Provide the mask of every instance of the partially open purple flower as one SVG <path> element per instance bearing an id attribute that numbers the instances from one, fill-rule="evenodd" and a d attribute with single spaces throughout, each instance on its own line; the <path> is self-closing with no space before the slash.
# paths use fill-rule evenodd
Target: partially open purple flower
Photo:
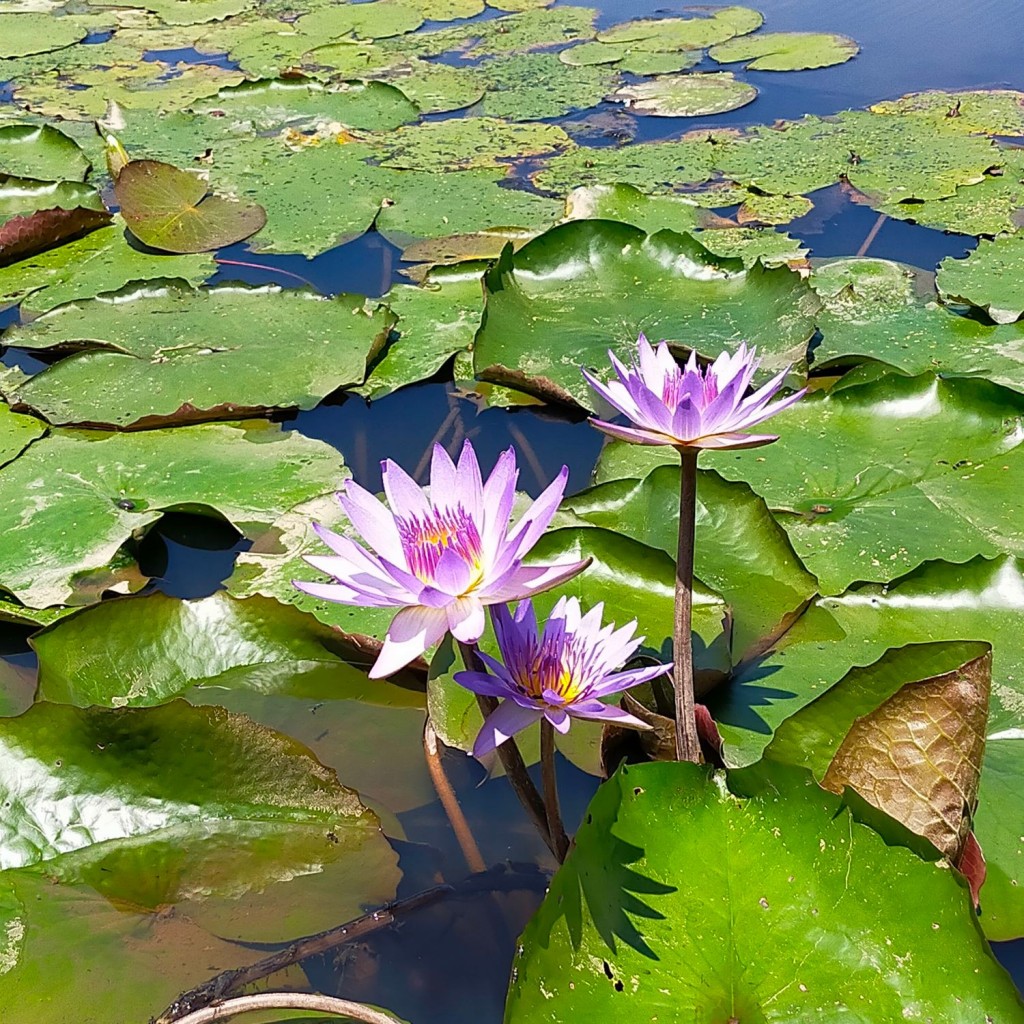
<path id="1" fill-rule="evenodd" d="M 513 614 L 504 606 L 491 607 L 491 616 L 501 656 L 500 662 L 480 651 L 480 657 L 493 673 L 466 671 L 454 674 L 457 682 L 476 693 L 505 699 L 487 719 L 474 744 L 473 754 L 479 757 L 489 752 L 517 732 L 544 717 L 561 733 L 568 732 L 571 717 L 596 719 L 641 728 L 649 726 L 614 705 L 604 704 L 600 699 L 669 672 L 671 665 L 658 665 L 622 672 L 615 671 L 634 654 L 644 638 L 634 636 L 636 621 L 617 629 L 613 624 L 601 627 L 603 604 L 598 604 L 583 616 L 577 598 L 562 598 L 557 602 L 540 634 L 531 601 L 521 601 Z"/>
<path id="2" fill-rule="evenodd" d="M 741 433 L 795 403 L 806 392 L 800 391 L 769 405 L 781 387 L 788 371 L 783 371 L 749 397 L 744 397 L 759 363 L 754 350 L 741 343 L 734 356 L 724 351 L 705 371 L 700 368 L 693 352 L 684 370 L 677 364 L 664 341 L 655 350 L 641 333 L 637 343 L 637 356 L 628 369 L 609 351 L 609 356 L 618 379 L 604 385 L 584 369 L 584 376 L 598 394 L 632 421 L 628 427 L 592 418 L 591 423 L 609 435 L 634 443 L 694 448 L 731 449 L 760 446 L 776 440 L 778 436 Z"/>
<path id="3" fill-rule="evenodd" d="M 391 509 L 353 481 L 347 481 L 338 499 L 351 522 L 376 553 L 315 523 L 314 528 L 335 556 L 308 556 L 306 560 L 338 581 L 330 584 L 292 581 L 298 589 L 323 599 L 349 605 L 401 608 L 387 630 L 381 653 L 369 674 L 373 679 L 389 675 L 420 656 L 450 630 L 458 640 L 472 644 L 485 630 L 484 606 L 524 598 L 550 588 L 580 572 L 588 561 L 575 561 L 543 566 L 523 566 L 523 559 L 544 532 L 561 500 L 568 474 L 566 466 L 511 529 L 510 520 L 518 474 L 513 448 L 501 453 L 487 482 L 483 482 L 473 446 L 466 440 L 457 467 L 441 445 L 434 445 L 429 496 L 397 464 L 387 459 L 383 464 L 383 486 Z"/>

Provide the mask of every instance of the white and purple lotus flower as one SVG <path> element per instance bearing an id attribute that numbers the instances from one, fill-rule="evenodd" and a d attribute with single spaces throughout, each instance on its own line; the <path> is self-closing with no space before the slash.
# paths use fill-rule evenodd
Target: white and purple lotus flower
<path id="1" fill-rule="evenodd" d="M 593 418 L 590 423 L 609 435 L 633 443 L 696 449 L 733 449 L 760 446 L 777 440 L 777 436 L 741 433 L 797 402 L 805 394 L 803 390 L 772 403 L 789 370 L 783 371 L 748 397 L 744 397 L 759 363 L 755 351 L 741 344 L 734 355 L 723 351 L 705 371 L 700 368 L 693 352 L 684 370 L 677 364 L 664 341 L 655 350 L 642 333 L 637 340 L 637 356 L 628 368 L 610 351 L 609 356 L 618 379 L 603 384 L 584 369 L 583 373 L 593 389 L 632 422 L 628 427 Z"/>
<path id="2" fill-rule="evenodd" d="M 526 567 L 522 562 L 548 526 L 562 498 L 568 475 L 566 466 L 512 527 L 510 521 L 518 472 L 513 448 L 502 453 L 487 481 L 483 481 L 475 452 L 467 439 L 456 466 L 442 446 L 434 445 L 428 496 L 403 469 L 389 459 L 383 463 L 383 483 L 388 506 L 350 480 L 338 498 L 347 516 L 372 550 L 314 523 L 317 533 L 334 553 L 330 556 L 307 556 L 307 562 L 336 579 L 334 583 L 293 581 L 296 588 L 317 597 L 342 604 L 400 609 L 390 624 L 381 651 L 369 674 L 373 678 L 385 677 L 413 661 L 450 631 L 459 642 L 475 643 L 485 629 L 484 607 L 527 598 L 565 581 L 587 567 L 587 560 Z"/>
<path id="3" fill-rule="evenodd" d="M 577 598 L 560 598 L 540 632 L 531 600 L 521 600 L 513 614 L 502 604 L 491 609 L 491 616 L 501 657 L 500 661 L 480 651 L 479 656 L 491 672 L 468 671 L 456 673 L 456 682 L 478 694 L 505 699 L 487 719 L 475 742 L 472 754 L 483 756 L 521 730 L 544 718 L 560 733 L 568 732 L 571 716 L 647 729 L 645 723 L 614 705 L 603 703 L 601 699 L 669 672 L 672 666 L 662 664 L 625 671 L 615 671 L 631 658 L 645 638 L 634 636 L 636 620 L 617 629 L 611 624 L 602 626 L 603 604 L 599 603 L 583 616 Z"/>

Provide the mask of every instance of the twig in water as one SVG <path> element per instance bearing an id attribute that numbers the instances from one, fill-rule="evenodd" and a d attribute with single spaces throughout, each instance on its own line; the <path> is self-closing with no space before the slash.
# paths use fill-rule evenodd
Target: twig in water
<path id="1" fill-rule="evenodd" d="M 533 447 L 520 428 L 511 419 L 510 418 L 507 424 L 509 432 L 515 442 L 519 447 L 535 478 L 539 489 L 543 490 L 546 486 L 544 469 Z"/>
<path id="2" fill-rule="evenodd" d="M 434 436 L 428 444 L 412 475 L 417 482 L 421 481 L 431 461 L 434 444 L 439 443 L 452 425 L 458 420 L 459 410 L 453 403 L 446 417 L 442 422 Z"/>
<path id="3" fill-rule="evenodd" d="M 298 281 L 315 291 L 320 291 L 311 281 L 296 274 L 274 266 L 219 257 L 214 257 L 214 262 L 219 264 L 243 267 L 259 270 L 288 277 Z"/>
<path id="4" fill-rule="evenodd" d="M 318 994 L 287 992 L 276 992 L 237 997 L 196 1011 L 180 1019 L 179 1024 L 210 1024 L 239 1014 L 257 1010 L 297 1009 L 329 1014 L 371 1024 L 404 1024 L 398 1018 L 364 1004 Z"/>
<path id="5" fill-rule="evenodd" d="M 423 741 L 426 760 L 432 782 L 451 825 L 468 867 L 472 872 L 483 872 L 486 868 L 483 858 L 443 766 L 439 752 L 437 735 L 428 716 L 425 724 Z"/>
<path id="6" fill-rule="evenodd" d="M 510 871 L 500 868 L 469 876 L 455 885 L 439 885 L 403 899 L 393 901 L 377 910 L 325 931 L 298 939 L 285 948 L 275 952 L 246 967 L 225 971 L 179 996 L 152 1024 L 179 1024 L 197 1010 L 223 1000 L 252 984 L 287 968 L 311 956 L 318 955 L 357 940 L 393 924 L 400 916 L 430 905 L 450 895 L 459 896 L 487 892 L 546 888 L 547 877 L 540 872 Z"/>
<path id="7" fill-rule="evenodd" d="M 882 213 L 878 217 L 869 232 L 864 241 L 856 253 L 856 257 L 863 257 L 873 243 L 885 221 L 888 219 L 886 214 Z"/>

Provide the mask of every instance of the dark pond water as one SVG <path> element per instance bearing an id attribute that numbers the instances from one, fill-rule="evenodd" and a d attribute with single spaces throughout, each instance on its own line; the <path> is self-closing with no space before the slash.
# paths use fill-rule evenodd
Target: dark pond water
<path id="1" fill-rule="evenodd" d="M 845 4 L 806 0 L 759 0 L 768 30 L 835 31 L 855 37 L 863 51 L 855 60 L 839 67 L 796 73 L 746 73 L 761 93 L 751 106 L 704 122 L 641 117 L 639 138 L 663 138 L 698 126 L 771 122 L 808 113 L 826 114 L 927 88 L 1024 87 L 1024 22 L 1018 0 L 863 0 Z M 305 965 L 312 983 L 323 991 L 383 1004 L 420 1024 L 487 1024 L 499 1021 L 515 937 L 541 898 L 538 886 L 525 883 L 521 892 L 449 900 L 415 914 L 338 959 L 327 958 Z M 438 380 L 411 387 L 370 405 L 357 397 L 338 396 L 285 421 L 284 426 L 338 447 L 357 479 L 373 489 L 380 486 L 379 461 L 387 455 L 423 477 L 431 444 L 472 437 L 486 466 L 510 443 L 520 449 L 525 489 L 536 494 L 564 462 L 570 466 L 570 489 L 586 487 L 601 442 L 588 424 L 548 411 L 486 409 L 476 399 L 459 395 L 442 372 Z M 401 276 L 400 250 L 373 232 L 318 257 L 252 255 L 244 244 L 224 250 L 214 281 L 235 280 L 380 296 Z M 818 256 L 855 255 L 870 241 L 869 254 L 932 269 L 946 255 L 960 256 L 975 240 L 885 219 L 866 207 L 851 204 L 836 187 L 816 196 L 816 210 L 788 229 Z M 231 527 L 195 516 L 167 515 L 140 545 L 139 556 L 156 589 L 186 598 L 210 594 L 231 573 L 234 557 L 246 544 Z M 481 767 L 461 753 L 449 752 L 443 761 L 487 862 L 551 866 L 502 779 L 487 780 Z M 466 874 L 466 867 L 439 803 L 429 802 L 397 816 L 403 836 L 393 839 L 405 873 L 400 896 Z M 679 13 L 682 8 L 659 0 L 592 0 L 606 25 L 634 17 Z M 574 826 L 597 782 L 563 761 L 559 764 L 568 825 Z M 32 664 L 23 638 L 4 636 L 0 656 L 19 667 Z M 1024 976 L 1024 943 L 1003 944 L 997 952 L 1021 983 Z M 9 349 L 2 361 L 32 373 L 45 365 L 27 354 Z M 196 60 L 201 55 L 176 50 L 173 59 Z M 16 314 L 0 312 L 0 327 Z M 227 67 L 223 58 L 201 58 Z M 506 923 L 494 927 L 496 912 Z"/>

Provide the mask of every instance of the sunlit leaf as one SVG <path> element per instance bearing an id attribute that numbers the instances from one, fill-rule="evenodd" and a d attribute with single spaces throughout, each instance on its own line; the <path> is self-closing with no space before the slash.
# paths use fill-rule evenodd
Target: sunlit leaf
<path id="1" fill-rule="evenodd" d="M 683 18 L 641 19 L 623 23 L 597 33 L 600 41 L 610 43 L 627 43 L 656 40 L 660 48 L 701 49 L 756 30 L 763 22 L 763 16 L 757 11 L 749 8 L 735 6 L 716 9 L 708 17 Z"/>
<path id="2" fill-rule="evenodd" d="M 614 73 L 597 67 L 568 67 L 554 54 L 515 54 L 482 61 L 474 70 L 487 86 L 481 109 L 487 115 L 519 121 L 554 118 L 575 110 L 588 108 L 599 104 L 614 87 L 617 80 Z"/>
<path id="3" fill-rule="evenodd" d="M 40 699 L 80 706 L 143 707 L 167 702 L 195 686 L 213 689 L 237 689 L 315 697 L 329 692 L 337 699 L 395 698 L 392 692 L 407 693 L 410 707 L 423 704 L 416 694 L 367 679 L 365 671 L 372 662 L 367 654 L 344 642 L 338 633 L 292 607 L 258 595 L 240 600 L 221 593 L 188 602 L 157 594 L 104 601 L 35 635 L 31 641 L 39 659 Z"/>
<path id="4" fill-rule="evenodd" d="M 0 57 L 6 58 L 22 56 L 61 49 L 84 39 L 95 26 L 89 19 L 71 16 L 58 17 L 49 13 L 19 13 L 0 13 Z"/>
<path id="5" fill-rule="evenodd" d="M 808 396 L 770 421 L 780 438 L 769 455 L 749 452 L 715 453 L 706 461 L 728 479 L 744 479 L 767 501 L 803 562 L 817 577 L 825 594 L 837 594 L 857 580 L 890 581 L 933 557 L 962 563 L 977 555 L 1024 550 L 1013 482 L 1014 468 L 1021 465 L 1024 449 L 1019 449 L 1024 398 L 981 380 L 945 379 L 927 374 L 912 379 L 889 375 L 876 382 Z"/>
<path id="6" fill-rule="evenodd" d="M 859 46 L 849 37 L 828 33 L 793 32 L 789 33 L 768 33 L 748 36 L 719 44 L 709 49 L 709 57 L 720 63 L 749 61 L 748 70 L 789 71 L 825 67 L 844 63 L 858 54 Z"/>
<path id="7" fill-rule="evenodd" d="M 621 1019 L 688 1018 L 782 1023 L 827 1014 L 880 1024 L 900 1018 L 909 1004 L 924 1018 L 967 1024 L 985 1017 L 1021 1021 L 1022 1012 L 1013 984 L 992 956 L 973 919 L 967 890 L 948 872 L 899 847 L 891 847 L 801 774 L 778 774 L 762 794 L 740 801 L 699 766 L 662 762 L 623 767 L 595 796 L 568 858 L 522 938 L 506 1011 L 508 1024 L 540 1020 L 598 1019 L 611 1013 Z"/>
<path id="8" fill-rule="evenodd" d="M 946 258 L 940 265 L 935 282 L 943 299 L 948 302 L 963 302 L 982 309 L 998 324 L 1012 323 L 1024 316 L 1024 287 L 1021 283 L 1021 269 L 1024 265 L 1024 237 L 1008 236 L 991 240 L 981 239 L 976 250 L 963 259 Z"/>
<path id="9" fill-rule="evenodd" d="M 166 507 L 221 515 L 250 537 L 264 531 L 288 508 L 336 486 L 342 469 L 338 452 L 324 444 L 258 421 L 244 426 L 212 425 L 108 435 L 93 432 L 53 431 L 0 471 L 0 585 L 26 604 L 39 607 L 64 603 L 74 595 L 76 575 L 105 567 L 124 542 L 156 521 Z"/>
<path id="10" fill-rule="evenodd" d="M 479 325 L 483 309 L 482 263 L 468 263 L 449 268 L 435 267 L 419 286 L 395 285 L 384 300 L 398 319 L 394 338 L 382 358 L 373 368 L 365 384 L 358 390 L 368 398 L 378 399 L 402 387 L 431 376 L 456 353 L 470 348 Z"/>
<path id="11" fill-rule="evenodd" d="M 7 264 L 53 247 L 109 223 L 111 218 L 97 192 L 90 187 L 74 182 L 40 182 L 29 179 L 7 178 L 0 187 L 0 265 Z"/>
<path id="12" fill-rule="evenodd" d="M 0 172 L 12 177 L 35 179 L 45 181 L 83 181 L 91 165 L 79 145 L 51 125 L 11 124 L 0 126 Z"/>
<path id="13" fill-rule="evenodd" d="M 711 356 L 743 339 L 757 344 L 768 366 L 779 367 L 802 360 L 809 335 L 815 301 L 803 281 L 787 270 L 744 269 L 741 263 L 711 256 L 695 239 L 666 230 L 650 235 L 632 226 L 597 220 L 568 222 L 543 234 L 512 255 L 506 253 L 485 278 L 487 297 L 486 315 L 473 352 L 478 377 L 536 393 L 546 399 L 592 407 L 595 399 L 579 367 L 606 368 L 609 347 L 622 356 L 640 331 L 681 348 L 692 346 Z"/>
<path id="14" fill-rule="evenodd" d="M 62 304 L 92 298 L 101 293 L 119 290 L 131 282 L 141 282 L 167 278 L 179 278 L 193 285 L 199 285 L 217 269 L 212 257 L 205 255 L 153 255 L 131 247 L 126 240 L 123 220 L 116 216 L 113 225 L 100 228 L 79 239 L 19 261 L 11 266 L 0 268 L 0 308 L 20 302 L 23 314 L 39 314 Z"/>
<path id="15" fill-rule="evenodd" d="M 467 117 L 424 122 L 419 124 L 400 128 L 380 137 L 374 146 L 375 156 L 382 166 L 400 169 L 440 172 L 495 167 L 515 157 L 550 153 L 571 143 L 563 130 L 555 125 L 510 123 L 495 118 Z"/>
<path id="16" fill-rule="evenodd" d="M 773 633 L 787 615 L 799 609 L 816 591 L 816 582 L 796 558 L 786 536 L 773 519 L 762 501 L 745 486 L 728 483 L 713 471 L 702 471 L 699 477 L 695 548 L 696 576 L 722 596 L 732 609 L 732 646 L 737 660 L 757 639 Z M 636 446 L 615 443 L 607 449 L 599 467 L 599 479 L 606 481 L 565 500 L 562 506 L 593 525 L 620 533 L 676 557 L 680 470 L 675 465 L 660 466 L 641 478 L 631 478 L 630 463 Z"/>
<path id="17" fill-rule="evenodd" d="M 630 111 L 637 114 L 670 117 L 689 117 L 708 116 L 734 110 L 751 102 L 757 97 L 757 89 L 748 83 L 737 80 L 728 72 L 660 75 L 651 81 L 622 87 L 612 94 L 612 99 L 625 104 Z"/>
<path id="18" fill-rule="evenodd" d="M 29 349 L 63 348 L 84 350 L 56 363 L 6 395 L 10 402 L 38 410 L 49 422 L 144 426 L 227 418 L 272 407 L 312 408 L 322 398 L 341 387 L 363 383 L 367 366 L 386 341 L 394 317 L 384 307 L 361 296 L 340 295 L 329 300 L 308 290 L 286 290 L 276 286 L 225 286 L 197 291 L 173 281 L 129 289 L 55 309 L 36 320 L 6 333 L 5 342 Z M 287 342 L 291 357 L 281 366 L 281 345 Z M 159 317 L 166 327 L 155 335 L 151 318 Z"/>

